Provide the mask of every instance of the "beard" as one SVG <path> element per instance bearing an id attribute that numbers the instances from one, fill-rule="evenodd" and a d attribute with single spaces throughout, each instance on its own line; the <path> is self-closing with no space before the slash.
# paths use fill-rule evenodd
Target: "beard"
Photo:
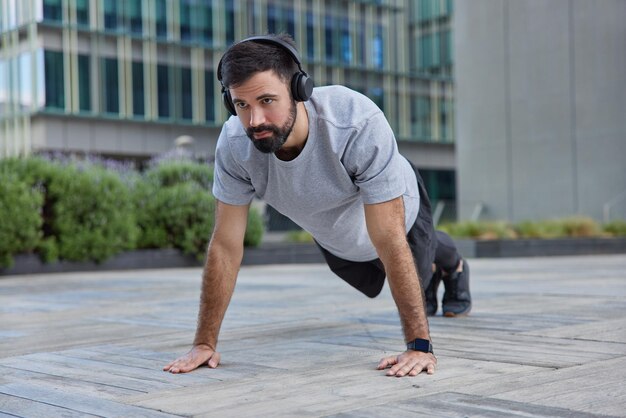
<path id="1" fill-rule="evenodd" d="M 281 149 L 287 140 L 294 127 L 297 114 L 296 102 L 292 100 L 292 105 L 290 109 L 289 115 L 284 125 L 281 127 L 274 125 L 267 124 L 246 128 L 246 133 L 256 148 L 263 153 L 274 153 Z M 267 132 L 268 131 L 272 132 L 272 135 L 264 138 L 256 139 L 254 136 L 255 133 Z"/>

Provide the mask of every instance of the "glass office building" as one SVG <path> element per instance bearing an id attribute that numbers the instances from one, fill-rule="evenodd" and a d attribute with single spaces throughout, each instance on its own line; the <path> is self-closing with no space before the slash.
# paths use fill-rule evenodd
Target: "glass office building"
<path id="1" fill-rule="evenodd" d="M 287 32 L 293 36 L 301 52 L 304 67 L 318 85 L 344 84 L 367 95 L 384 110 L 397 137 L 401 150 L 423 170 L 432 170 L 432 183 L 445 191 L 454 179 L 454 133 L 451 17 L 453 13 L 453 0 L 118 0 L 0 0 L 0 156 L 23 155 L 40 151 L 81 152 L 123 157 L 145 158 L 171 148 L 175 137 L 188 134 L 194 138 L 196 151 L 210 155 L 227 113 L 221 105 L 220 87 L 215 75 L 215 68 L 224 50 L 236 40 L 255 34 Z"/>

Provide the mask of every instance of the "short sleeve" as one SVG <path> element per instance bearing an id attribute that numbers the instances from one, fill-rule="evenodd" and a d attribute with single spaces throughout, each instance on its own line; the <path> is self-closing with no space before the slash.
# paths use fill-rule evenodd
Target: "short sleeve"
<path id="1" fill-rule="evenodd" d="M 225 130 L 223 130 L 218 139 L 215 155 L 215 163 L 213 189 L 213 195 L 219 200 L 225 203 L 233 205 L 247 205 L 252 201 L 255 191 L 248 174 L 245 170 L 236 160 L 233 155 Z"/>
<path id="2" fill-rule="evenodd" d="M 355 185 L 359 187 L 363 202 L 368 205 L 388 201 L 403 195 L 406 190 L 405 178 L 402 168 L 402 157 L 399 153 L 393 132 L 382 112 L 374 115 L 361 127 L 356 130 L 347 147 L 344 157 L 344 164 L 353 177 Z"/>

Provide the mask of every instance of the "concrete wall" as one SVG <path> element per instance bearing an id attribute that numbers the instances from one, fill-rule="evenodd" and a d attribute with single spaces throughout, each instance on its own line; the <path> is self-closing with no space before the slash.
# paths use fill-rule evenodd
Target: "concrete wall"
<path id="1" fill-rule="evenodd" d="M 540 219 L 582 214 L 602 220 L 603 205 L 626 191 L 626 74 L 626 0 L 604 0 L 591 2 L 584 0 L 474 0 L 456 2 L 454 27 L 455 53 L 458 200 L 460 219 L 470 218 L 480 203 L 484 204 L 482 218 L 511 220 Z M 626 218 L 626 196 L 612 207 L 613 217 Z"/>
<path id="2" fill-rule="evenodd" d="M 109 121 L 103 119 L 71 117 L 67 116 L 59 117 L 48 115 L 37 115 L 32 118 L 32 127 L 34 151 L 71 151 L 124 156 L 147 157 L 162 153 L 172 149 L 176 138 L 183 135 L 188 135 L 194 138 L 193 150 L 199 155 L 210 156 L 214 155 L 215 146 L 219 132 L 219 128 L 209 128 L 152 123 L 113 120 Z"/>

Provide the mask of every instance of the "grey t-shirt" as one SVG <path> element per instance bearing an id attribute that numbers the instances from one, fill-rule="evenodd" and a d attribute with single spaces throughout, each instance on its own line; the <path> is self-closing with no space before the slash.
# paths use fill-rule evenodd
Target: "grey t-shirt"
<path id="1" fill-rule="evenodd" d="M 231 117 L 224 125 L 217 143 L 213 192 L 217 199 L 230 205 L 246 205 L 255 197 L 263 200 L 310 233 L 322 247 L 338 257 L 353 261 L 368 261 L 378 257 L 366 229 L 363 204 L 381 203 L 402 196 L 405 204 L 405 223 L 407 232 L 415 221 L 419 208 L 419 195 L 415 173 L 406 159 L 399 154 L 395 137 L 382 111 L 366 96 L 342 86 L 315 87 L 312 97 L 305 104 L 308 113 L 309 135 L 301 154 L 291 161 L 282 161 L 273 154 L 264 154 L 254 147 L 237 117 Z"/>

